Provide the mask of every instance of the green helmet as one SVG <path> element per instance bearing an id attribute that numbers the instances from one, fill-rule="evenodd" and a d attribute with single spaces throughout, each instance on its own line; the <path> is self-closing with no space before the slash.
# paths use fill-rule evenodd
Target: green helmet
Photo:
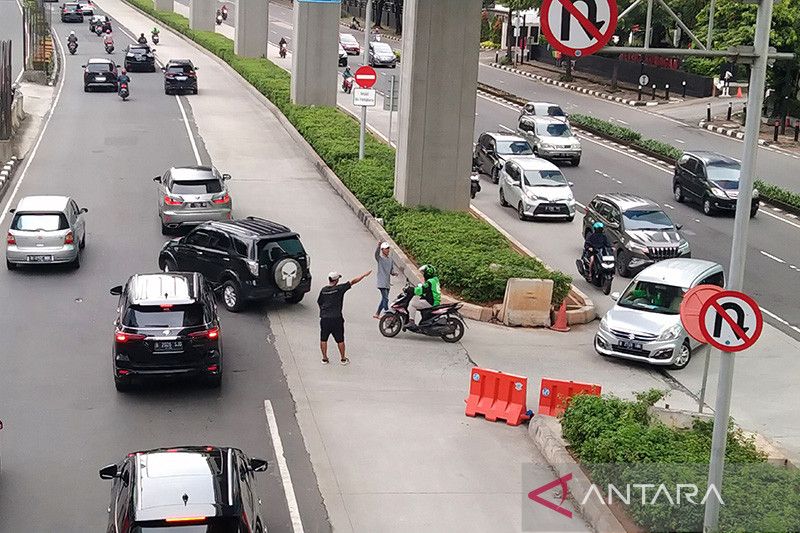
<path id="1" fill-rule="evenodd" d="M 424 279 L 428 280 L 436 276 L 436 272 L 435 268 L 431 265 L 426 264 L 421 267 L 420 270 L 423 273 Z"/>

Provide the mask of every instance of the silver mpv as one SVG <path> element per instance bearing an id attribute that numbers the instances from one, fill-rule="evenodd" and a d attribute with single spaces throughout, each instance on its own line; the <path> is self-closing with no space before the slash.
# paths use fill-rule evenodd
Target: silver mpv
<path id="1" fill-rule="evenodd" d="M 193 226 L 209 221 L 222 221 L 231 219 L 232 204 L 231 197 L 225 183 L 231 176 L 227 174 L 220 174 L 214 167 L 200 166 L 172 167 L 162 176 L 157 176 L 153 180 L 158 183 L 158 205 L 162 234 L 167 235 L 185 225 Z"/>
<path id="2" fill-rule="evenodd" d="M 23 198 L 18 204 L 17 208 L 9 211 L 14 215 L 7 235 L 6 261 L 8 270 L 13 270 L 20 265 L 70 263 L 75 269 L 80 267 L 80 251 L 84 248 L 86 239 L 84 214 L 89 210 L 85 208 L 79 208 L 75 200 L 66 196 L 31 196 Z"/>

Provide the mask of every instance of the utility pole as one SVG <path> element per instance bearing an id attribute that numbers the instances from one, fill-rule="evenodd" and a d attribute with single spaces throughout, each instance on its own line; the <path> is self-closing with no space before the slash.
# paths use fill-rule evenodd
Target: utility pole
<path id="1" fill-rule="evenodd" d="M 773 0 L 759 0 L 754 41 L 754 57 L 750 76 L 749 91 L 746 108 L 746 119 L 741 168 L 727 289 L 741 291 L 743 284 L 752 196 L 759 135 L 761 106 L 764 94 L 769 48 L 769 36 L 772 18 Z M 708 481 L 709 488 L 713 485 L 718 493 L 722 495 L 722 484 L 732 388 L 735 357 L 733 353 L 720 353 L 720 362 Z M 704 518 L 704 533 L 718 531 L 720 502 L 716 496 L 710 496 L 706 502 Z"/>
<path id="2" fill-rule="evenodd" d="M 715 6 L 716 0 L 710 0 L 709 13 L 709 18 L 707 34 L 706 45 L 706 49 L 711 50 L 712 48 L 713 34 L 714 24 Z"/>
<path id="3" fill-rule="evenodd" d="M 372 6 L 373 0 L 368 0 L 367 3 L 365 17 L 365 27 L 364 31 L 365 35 L 364 40 L 364 47 L 362 51 L 363 57 L 362 65 L 366 65 L 369 52 L 370 34 L 372 23 Z M 367 106 L 362 106 L 360 126 L 359 149 L 359 160 L 363 160 L 365 157 L 365 143 L 367 119 Z"/>

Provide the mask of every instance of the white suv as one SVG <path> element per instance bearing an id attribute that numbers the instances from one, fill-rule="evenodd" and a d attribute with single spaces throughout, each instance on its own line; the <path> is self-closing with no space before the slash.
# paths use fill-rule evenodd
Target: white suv
<path id="1" fill-rule="evenodd" d="M 724 272 L 719 264 L 704 260 L 679 258 L 665 260 L 648 267 L 639 273 L 631 282 L 622 294 L 613 293 L 611 297 L 617 301 L 614 307 L 608 311 L 601 321 L 594 343 L 595 350 L 601 355 L 611 356 L 679 369 L 687 367 L 693 350 L 700 344 L 688 336 L 681 323 L 679 313 L 683 295 L 693 287 L 706 284 L 724 287 Z"/>
<path id="2" fill-rule="evenodd" d="M 532 217 L 561 218 L 571 222 L 575 215 L 576 203 L 571 189 L 572 183 L 568 182 L 558 168 L 547 160 L 531 157 L 513 157 L 507 159 L 499 174 L 499 200 L 501 205 L 515 207 L 521 221 Z"/>

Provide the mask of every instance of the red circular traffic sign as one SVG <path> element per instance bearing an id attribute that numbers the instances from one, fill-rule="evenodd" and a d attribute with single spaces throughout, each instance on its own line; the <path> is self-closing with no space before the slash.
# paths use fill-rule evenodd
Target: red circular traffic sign
<path id="1" fill-rule="evenodd" d="M 694 339 L 703 343 L 707 342 L 705 337 L 700 328 L 700 317 L 703 306 L 709 298 L 720 292 L 724 292 L 722 288 L 715 285 L 699 285 L 689 290 L 684 296 L 680 305 L 680 317 L 682 325 L 690 336 Z"/>
<path id="2" fill-rule="evenodd" d="M 616 0 L 580 0 L 580 3 L 586 5 L 586 15 L 575 7 L 576 0 L 543 0 L 540 10 L 540 21 L 542 32 L 550 44 L 557 50 L 569 56 L 578 57 L 589 55 L 601 49 L 611 40 L 617 25 L 618 10 Z M 559 30 L 557 36 L 553 29 Z"/>
<path id="3" fill-rule="evenodd" d="M 361 87 L 367 89 L 371 88 L 375 84 L 377 80 L 377 74 L 374 68 L 367 66 L 360 66 L 356 71 L 354 77 L 357 84 Z"/>
<path id="4" fill-rule="evenodd" d="M 763 318 L 760 308 L 752 298 L 740 292 L 734 291 L 722 291 L 708 298 L 701 309 L 699 325 L 702 333 L 707 342 L 713 346 L 725 352 L 737 352 L 748 348 L 754 344 L 761 334 L 763 326 Z"/>

